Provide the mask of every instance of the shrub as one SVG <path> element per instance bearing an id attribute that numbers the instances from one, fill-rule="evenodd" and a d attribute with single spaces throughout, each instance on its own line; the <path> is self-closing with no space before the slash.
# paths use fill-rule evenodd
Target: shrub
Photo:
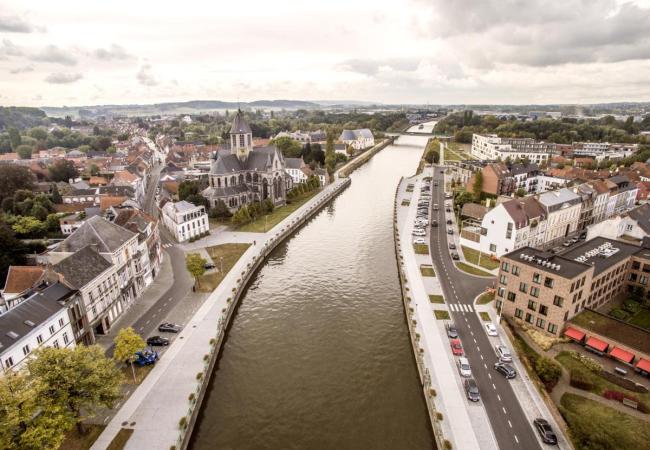
<path id="1" fill-rule="evenodd" d="M 544 383 L 549 391 L 556 385 L 560 378 L 562 373 L 561 366 L 557 363 L 549 358 L 542 356 L 537 359 L 535 363 L 535 370 L 540 378 Z"/>
<path id="2" fill-rule="evenodd" d="M 430 390 L 429 388 L 429 395 L 432 397 L 436 397 L 437 395 L 437 393 L 435 389 L 431 388 Z"/>
<path id="3" fill-rule="evenodd" d="M 452 445 L 450 441 L 446 439 L 445 439 L 443 444 L 445 449 L 446 450 L 450 450 L 452 449 Z"/>
<path id="4" fill-rule="evenodd" d="M 598 372 L 601 376 L 612 383 L 630 391 L 640 393 L 647 393 L 648 389 L 644 386 L 640 384 L 638 384 L 631 380 L 626 378 L 623 378 L 610 372 L 604 371 L 605 370 Z"/>
<path id="5" fill-rule="evenodd" d="M 187 418 L 188 417 L 184 416 L 179 420 L 179 426 L 181 429 L 185 429 L 187 425 Z"/>
<path id="6" fill-rule="evenodd" d="M 436 417 L 438 421 L 442 421 L 443 419 L 443 414 L 440 412 L 436 412 Z"/>
<path id="7" fill-rule="evenodd" d="M 624 310 L 619 308 L 616 308 L 609 312 L 609 315 L 617 319 L 622 320 L 626 320 L 629 316 L 629 314 L 625 311 Z"/>
<path id="8" fill-rule="evenodd" d="M 588 391 L 592 390 L 594 386 L 589 377 L 585 371 L 576 369 L 572 369 L 570 372 L 570 385 L 576 388 Z"/>
<path id="9" fill-rule="evenodd" d="M 203 377 L 203 372 L 198 372 L 196 376 L 196 378 L 197 380 L 201 380 Z"/>
<path id="10" fill-rule="evenodd" d="M 641 308 L 640 304 L 634 300 L 630 299 L 624 301 L 623 308 L 624 310 L 630 312 L 628 313 L 634 314 L 638 312 Z"/>
<path id="11" fill-rule="evenodd" d="M 194 402 L 196 398 L 196 397 L 195 393 L 190 393 L 189 397 L 188 395 L 188 399 L 190 402 Z"/>
<path id="12" fill-rule="evenodd" d="M 591 371 L 595 373 L 599 374 L 604 370 L 601 364 L 595 360 L 576 351 L 568 352 L 572 358 L 578 361 Z"/>

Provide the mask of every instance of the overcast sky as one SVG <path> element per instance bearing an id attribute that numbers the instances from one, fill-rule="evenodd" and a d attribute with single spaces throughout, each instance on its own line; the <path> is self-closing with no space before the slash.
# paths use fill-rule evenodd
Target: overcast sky
<path id="1" fill-rule="evenodd" d="M 613 0 L 338 0 L 316 1 L 285 0 L 213 1 L 102 1 L 2 0 L 0 7 L 0 105 L 44 106 L 143 103 L 205 99 L 244 101 L 263 99 L 358 100 L 398 103 L 584 103 L 622 101 L 650 101 L 650 0 L 625 1 Z"/>

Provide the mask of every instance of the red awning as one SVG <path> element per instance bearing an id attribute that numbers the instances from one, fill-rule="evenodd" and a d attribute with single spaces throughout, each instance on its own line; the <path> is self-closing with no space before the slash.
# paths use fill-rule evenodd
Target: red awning
<path id="1" fill-rule="evenodd" d="M 594 337 L 591 337 L 587 339 L 586 345 L 601 352 L 605 352 L 608 347 L 607 343 L 598 339 Z"/>
<path id="2" fill-rule="evenodd" d="M 614 347 L 614 348 L 610 353 L 609 355 L 616 359 L 629 364 L 634 358 L 634 354 L 624 350 L 617 347 Z"/>
<path id="3" fill-rule="evenodd" d="M 639 360 L 636 365 L 636 368 L 644 371 L 650 373 L 650 361 L 649 361 L 645 359 L 639 359 Z"/>
<path id="4" fill-rule="evenodd" d="M 577 341 L 581 341 L 585 338 L 585 333 L 570 327 L 569 327 L 565 330 L 564 335 L 566 336 Z"/>

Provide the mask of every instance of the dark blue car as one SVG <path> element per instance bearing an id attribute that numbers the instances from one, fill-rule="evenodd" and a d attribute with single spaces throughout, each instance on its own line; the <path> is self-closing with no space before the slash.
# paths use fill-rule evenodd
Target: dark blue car
<path id="1" fill-rule="evenodd" d="M 139 366 L 144 366 L 154 364 L 158 360 L 159 356 L 157 352 L 149 350 L 143 350 L 135 353 L 138 358 L 133 362 Z"/>

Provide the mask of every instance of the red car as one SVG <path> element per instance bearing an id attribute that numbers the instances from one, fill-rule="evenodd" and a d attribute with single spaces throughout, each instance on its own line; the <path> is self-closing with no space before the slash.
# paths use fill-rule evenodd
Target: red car
<path id="1" fill-rule="evenodd" d="M 458 339 L 451 339 L 450 342 L 452 353 L 456 356 L 463 356 L 464 354 L 463 348 L 460 340 Z"/>

